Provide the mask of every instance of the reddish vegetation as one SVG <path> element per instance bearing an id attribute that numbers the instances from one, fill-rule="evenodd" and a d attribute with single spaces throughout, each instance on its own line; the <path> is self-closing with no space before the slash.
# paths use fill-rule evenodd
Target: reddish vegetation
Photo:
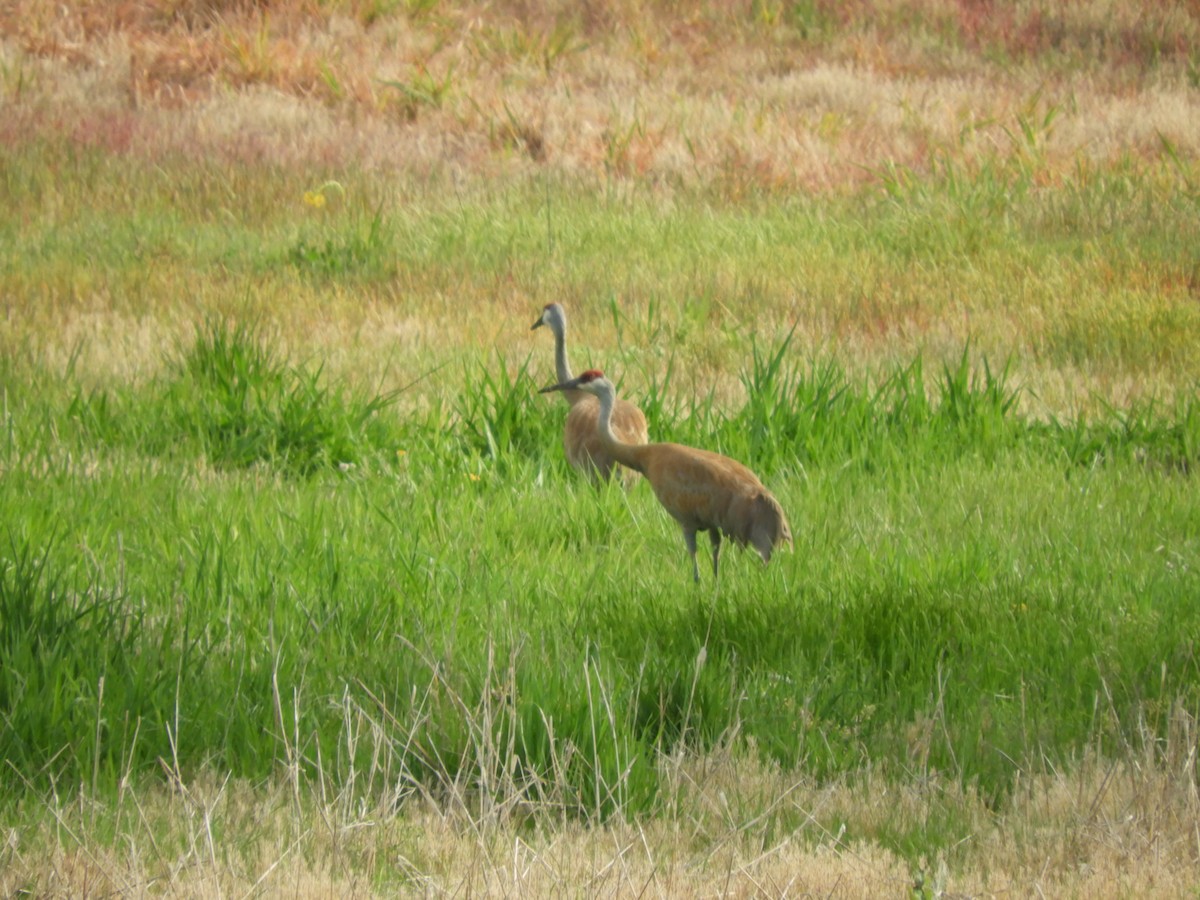
<path id="1" fill-rule="evenodd" d="M 236 92 L 268 92 L 307 111 L 302 140 L 240 134 L 235 144 L 291 158 L 375 167 L 448 165 L 482 172 L 527 164 L 663 183 L 703 181 L 735 198 L 745 193 L 829 190 L 860 183 L 885 162 L 921 169 L 948 152 L 964 161 L 1024 149 L 1012 136 L 1056 110 L 1056 125 L 1034 133 L 1047 180 L 1085 155 L 1103 162 L 1121 154 L 1157 155 L 1163 134 L 1182 155 L 1200 155 L 1196 46 L 1200 45 L 1200 4 L 1051 3 L 1011 4 L 987 0 L 914 0 L 910 3 L 752 0 L 723 4 L 532 0 L 461 3 L 367 0 L 64 0 L 14 0 L 0 9 L 0 53 L 13 60 L 0 100 L 22 114 L 22 132 L 49 111 L 48 127 L 87 111 L 110 116 L 116 107 L 161 116 L 150 128 L 164 147 L 230 152 L 195 122 L 181 133 L 166 127 L 162 114 L 201 107 L 214 121 Z M 116 134 L 100 142 L 118 150 L 131 144 Z"/>
<path id="2" fill-rule="evenodd" d="M 0 147 L 44 138 L 152 161 L 200 161 L 291 170 L 306 186 L 356 173 L 391 184 L 420 183 L 426 175 L 501 185 L 548 172 L 572 183 L 637 188 L 653 198 L 696 189 L 717 203 L 879 189 L 900 200 L 924 189 L 930 171 L 952 186 L 979 183 L 1000 203 L 1009 188 L 1074 196 L 1131 176 L 1164 198 L 1196 184 L 1200 132 L 1200 4 L 1035 0 L 1016 4 L 985 0 L 749 0 L 713 4 L 696 0 L 473 0 L 10 0 L 0 6 Z M 876 273 L 865 287 L 840 275 L 813 289 L 800 326 L 814 336 L 837 336 L 842 354 L 869 359 L 917 341 L 936 350 L 956 346 L 960 329 L 993 335 L 993 359 L 1018 345 L 1053 368 L 1063 359 L 1078 368 L 1075 345 L 1114 315 L 1110 295 L 1044 292 L 1016 306 L 1000 293 L 973 297 L 968 322 L 960 289 L 923 281 L 920 271 L 893 283 Z M 1193 360 L 1169 334 L 1149 352 L 1130 339 L 1112 352 L 1139 369 L 1128 385 L 1097 384 L 1091 371 L 1054 372 L 1064 396 L 1079 380 L 1115 401 L 1149 385 L 1141 368 L 1162 358 Z M 1174 266 L 1143 292 L 1168 311 L 1159 318 L 1184 334 L 1194 306 L 1195 273 Z M 795 320 L 793 286 L 784 279 L 764 290 L 778 325 Z M 460 284 L 507 308 L 528 308 L 524 292 L 507 284 L 501 292 Z M 1162 333 L 1135 317 L 1122 326 L 1132 334 Z M 1045 399 L 1056 390 L 1031 377 Z"/>

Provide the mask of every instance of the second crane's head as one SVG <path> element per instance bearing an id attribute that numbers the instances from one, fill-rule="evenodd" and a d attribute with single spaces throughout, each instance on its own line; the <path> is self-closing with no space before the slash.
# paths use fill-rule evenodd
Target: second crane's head
<path id="1" fill-rule="evenodd" d="M 613 393 L 613 386 L 600 370 L 588 370 L 575 378 L 540 389 L 539 393 L 546 393 L 555 391 L 578 390 L 598 396 Z"/>
<path id="2" fill-rule="evenodd" d="M 539 317 L 533 324 L 530 330 L 534 330 L 544 325 L 549 326 L 552 332 L 561 335 L 566 331 L 566 316 L 563 307 L 557 303 L 551 303 L 544 307 Z"/>

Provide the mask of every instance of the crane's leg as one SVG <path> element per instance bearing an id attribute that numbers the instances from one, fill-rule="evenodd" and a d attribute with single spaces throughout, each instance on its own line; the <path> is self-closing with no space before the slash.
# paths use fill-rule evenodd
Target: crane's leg
<path id="1" fill-rule="evenodd" d="M 699 583 L 700 579 L 697 561 L 697 556 L 696 531 L 685 528 L 683 532 L 685 543 L 692 560 L 693 566 L 694 582 Z"/>
<path id="2" fill-rule="evenodd" d="M 721 546 L 721 535 L 719 530 L 714 527 L 709 531 L 709 535 L 712 546 L 712 555 L 714 578 L 716 578 L 718 573 L 718 565 Z"/>

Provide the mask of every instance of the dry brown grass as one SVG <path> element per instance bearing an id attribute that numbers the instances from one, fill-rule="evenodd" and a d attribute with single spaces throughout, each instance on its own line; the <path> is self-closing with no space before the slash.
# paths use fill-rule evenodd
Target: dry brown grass
<path id="1" fill-rule="evenodd" d="M 127 790 L 116 805 L 46 799 L 39 827 L 9 829 L 0 853 L 0 891 L 10 897 L 24 890 L 43 897 L 154 896 L 377 896 L 382 895 L 748 897 L 907 897 L 918 884 L 929 896 L 1194 897 L 1200 840 L 1195 829 L 1199 802 L 1191 775 L 1169 764 L 1120 765 L 1085 759 L 1073 773 L 1021 785 L 1002 818 L 972 794 L 944 786 L 935 774 L 898 788 L 895 779 L 864 774 L 851 783 L 815 784 L 744 757 L 720 752 L 703 759 L 664 762 L 672 813 L 643 822 L 586 823 L 468 813 L 461 805 L 411 800 L 397 812 L 365 806 L 287 783 L 253 786 L 205 776 L 167 789 Z M 952 810 L 962 835 L 953 850 L 908 861 L 880 848 L 875 838 L 900 822 L 918 822 L 934 810 Z"/>
<path id="2" fill-rule="evenodd" d="M 790 27 L 786 5 L 768 0 L 728 4 L 667 4 L 518 2 L 449 4 L 220 0 L 77 1 L 53 4 L 14 0 L 0 14 L 10 129 L 64 128 L 132 152 L 220 153 L 235 157 L 413 171 L 448 166 L 481 175 L 539 167 L 660 183 L 713 183 L 731 197 L 747 191 L 834 191 L 863 182 L 885 162 L 921 168 L 948 147 L 963 161 L 1023 150 L 1010 139 L 1017 117 L 1054 108 L 1063 111 L 1039 148 L 1048 177 L 1084 157 L 1104 162 L 1122 154 L 1158 155 L 1163 135 L 1187 158 L 1200 154 L 1200 100 L 1195 89 L 1200 12 L 1192 6 L 1140 5 L 1093 0 L 1076 4 L 961 2 L 810 4 L 804 28 Z"/>
<path id="3" fill-rule="evenodd" d="M 850 191 L 877 180 L 885 166 L 922 171 L 948 157 L 965 172 L 1006 159 L 1030 165 L 1040 186 L 1104 171 L 1118 161 L 1163 161 L 1166 145 L 1189 166 L 1200 157 L 1200 8 L 1195 4 L 1134 4 L 1112 0 L 1000 3 L 977 0 L 820 0 L 792 5 L 770 0 L 731 3 L 515 0 L 487 3 L 423 3 L 418 0 L 65 0 L 10 0 L 0 11 L 0 145 L 44 133 L 151 161 L 164 156 L 258 164 L 300 171 L 361 170 L 400 182 L 433 174 L 467 183 L 553 172 L 611 188 L 630 184 L 669 199 L 678 187 L 711 191 L 720 199 Z M 1143 396 L 1170 397 L 1175 386 L 1155 359 L 1132 370 L 1063 362 L 1057 349 L 1108 324 L 1111 290 L 1083 290 L 1073 283 L 1022 285 L 1023 299 L 975 291 L 965 282 L 949 304 L 938 272 L 913 272 L 902 283 L 854 282 L 853 263 L 804 272 L 804 295 L 791 284 L 768 285 L 759 312 L 764 333 L 781 335 L 796 321 L 805 347 L 836 346 L 852 368 L 911 359 L 915 352 L 955 355 L 968 334 L 992 359 L 1021 354 L 1021 378 L 1051 411 L 1067 411 L 1089 394 L 1120 405 Z M 331 369 L 371 373 L 381 334 L 415 334 L 410 309 L 391 296 L 334 301 L 346 317 L 314 311 L 282 296 L 262 300 L 315 340 L 300 350 L 329 356 Z M 37 335 L 51 364 L 76 350 L 67 332 L 121 336 L 117 346 L 90 340 L 84 351 L 118 366 L 115 377 L 135 375 L 156 362 L 127 355 L 125 324 L 135 320 L 141 334 L 177 335 L 191 309 L 112 309 L 99 296 L 47 320 Z M 495 345 L 522 356 L 530 347 L 517 330 L 501 335 L 485 321 L 526 317 L 549 297 L 542 283 L 462 285 L 461 306 L 482 314 L 439 335 L 446 350 Z M 728 393 L 739 388 L 720 335 L 727 317 L 715 308 L 708 334 L 684 350 L 695 378 Z M 1140 310 L 1126 326 L 1134 334 L 1158 307 L 1164 321 L 1189 322 L 1195 284 L 1149 283 L 1127 287 Z M 611 354 L 614 342 L 602 315 L 580 316 L 598 354 Z M 436 298 L 436 285 L 410 285 L 410 294 Z M 1178 347 L 1181 370 L 1192 366 L 1190 349 Z M 432 362 L 414 343 L 414 366 Z"/>

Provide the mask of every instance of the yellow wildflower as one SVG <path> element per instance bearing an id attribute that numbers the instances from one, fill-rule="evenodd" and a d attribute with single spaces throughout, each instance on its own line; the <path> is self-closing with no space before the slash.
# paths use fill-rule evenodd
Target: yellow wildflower
<path id="1" fill-rule="evenodd" d="M 326 204 L 326 198 L 324 193 L 320 191 L 305 191 L 303 199 L 304 204 L 315 209 L 322 209 Z"/>

